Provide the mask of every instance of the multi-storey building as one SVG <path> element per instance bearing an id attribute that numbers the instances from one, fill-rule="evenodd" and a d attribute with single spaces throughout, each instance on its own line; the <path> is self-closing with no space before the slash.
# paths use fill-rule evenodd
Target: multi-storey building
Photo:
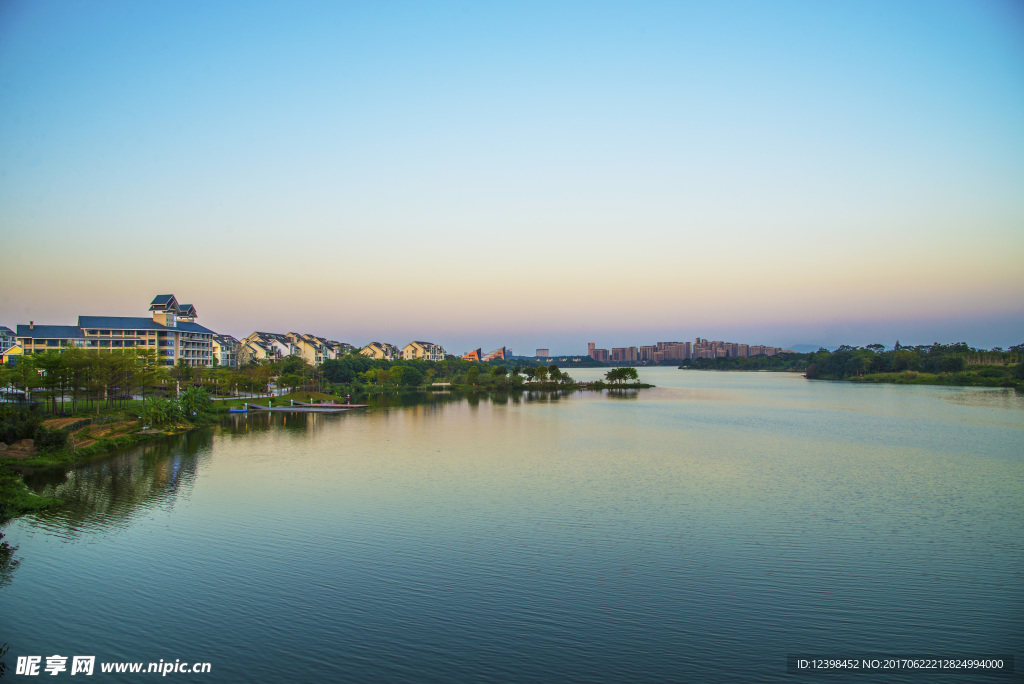
<path id="1" fill-rule="evenodd" d="M 399 360 L 402 356 L 402 352 L 394 345 L 377 341 L 373 341 L 360 350 L 361 354 L 368 357 L 379 360 Z"/>
<path id="2" fill-rule="evenodd" d="M 352 345 L 304 333 L 289 332 L 285 334 L 257 331 L 242 339 L 238 358 L 241 364 L 252 362 L 269 362 L 278 361 L 292 355 L 299 357 L 312 366 L 319 366 L 325 361 L 335 359 L 355 349 Z"/>
<path id="3" fill-rule="evenodd" d="M 481 361 L 483 357 L 482 348 L 478 348 L 469 352 L 468 352 L 461 357 L 462 360 L 465 360 L 479 362 Z"/>
<path id="4" fill-rule="evenodd" d="M 788 352 L 780 348 L 761 345 L 751 345 L 732 342 L 712 341 L 697 337 L 694 342 L 659 342 L 650 346 L 613 348 L 610 353 L 606 350 L 597 349 L 594 342 L 588 343 L 588 355 L 596 360 L 604 362 L 625 363 L 637 362 L 644 363 L 659 363 L 667 361 L 701 358 L 707 359 L 749 357 L 762 355 L 771 356 Z"/>
<path id="5" fill-rule="evenodd" d="M 690 358 L 691 352 L 691 346 L 689 342 L 657 342 L 655 346 L 658 352 L 661 352 L 663 360 L 678 360 Z"/>
<path id="6" fill-rule="evenodd" d="M 193 367 L 200 366 L 208 367 L 212 365 L 212 343 L 213 331 L 195 323 L 196 311 L 192 305 L 179 305 L 173 295 L 158 295 L 149 306 L 153 318 L 128 317 L 79 316 L 77 326 L 35 325 L 33 321 L 26 325 L 18 325 L 16 335 L 18 343 L 26 354 L 49 350 L 57 350 L 70 345 L 98 351 L 131 348 L 154 349 L 162 365 L 170 366 L 182 361 Z"/>
<path id="7" fill-rule="evenodd" d="M 420 359 L 434 361 L 442 361 L 445 357 L 445 351 L 442 346 L 431 342 L 421 341 L 412 341 L 403 348 L 402 353 L 403 359 L 408 360 Z"/>
<path id="8" fill-rule="evenodd" d="M 4 326 L 0 326 L 0 353 L 4 352 L 15 345 L 17 341 L 14 331 Z"/>
<path id="9" fill-rule="evenodd" d="M 638 359 L 638 351 L 636 347 L 626 347 L 624 348 L 612 348 L 610 357 L 612 362 L 619 363 L 635 363 Z"/>
<path id="10" fill-rule="evenodd" d="M 320 350 L 323 361 L 332 360 L 339 358 L 357 349 L 354 346 L 348 343 L 341 342 L 311 335 L 303 335 L 310 343 L 316 345 Z"/>
<path id="11" fill-rule="evenodd" d="M 239 340 L 229 335 L 214 334 L 212 340 L 213 365 L 218 366 L 224 366 L 232 368 L 238 368 L 239 354 L 241 344 Z"/>
<path id="12" fill-rule="evenodd" d="M 300 357 L 308 364 L 315 367 L 321 365 L 323 361 L 328 360 L 334 356 L 332 348 L 319 338 L 310 335 L 291 332 L 285 336 L 291 341 L 292 347 L 292 354 Z"/>
<path id="13" fill-rule="evenodd" d="M 259 331 L 255 331 L 240 341 L 239 357 L 239 364 L 243 365 L 254 362 L 258 363 L 278 361 L 294 353 L 294 346 L 290 339 L 282 334 Z"/>
<path id="14" fill-rule="evenodd" d="M 17 359 L 22 355 L 22 348 L 16 344 L 3 351 L 0 351 L 0 366 L 5 365 L 14 365 L 17 363 Z"/>
<path id="15" fill-rule="evenodd" d="M 511 351 L 503 346 L 488 353 L 483 361 L 505 360 L 511 356 Z"/>

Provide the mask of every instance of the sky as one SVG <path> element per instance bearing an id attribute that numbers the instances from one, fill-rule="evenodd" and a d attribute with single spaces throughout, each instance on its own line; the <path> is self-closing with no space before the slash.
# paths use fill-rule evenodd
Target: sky
<path id="1" fill-rule="evenodd" d="M 1024 343 L 1024 5 L 1008 0 L 672 2 L 184 2 L 0 0 L 0 324 L 74 324 L 78 315 L 145 316 L 154 295 L 171 293 L 196 307 L 202 325 L 240 338 L 255 330 L 306 332 L 347 342 L 431 340 L 456 353 L 505 345 L 517 352 L 585 353 L 587 341 L 608 348 L 698 337 L 776 346 L 961 342 L 984 348 Z"/>

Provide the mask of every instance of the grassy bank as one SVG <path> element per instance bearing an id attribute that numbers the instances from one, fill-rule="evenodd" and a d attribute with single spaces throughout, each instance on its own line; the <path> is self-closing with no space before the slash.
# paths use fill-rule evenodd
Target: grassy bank
<path id="1" fill-rule="evenodd" d="M 36 444 L 31 449 L 23 446 L 26 442 L 18 441 L 0 453 L 0 521 L 34 511 L 61 505 L 61 500 L 35 496 L 25 485 L 16 468 L 41 468 L 68 467 L 104 456 L 114 451 L 179 434 L 214 423 L 220 418 L 219 412 L 212 410 L 202 411 L 190 421 L 178 420 L 156 429 L 144 429 L 140 421 L 128 411 L 109 410 L 98 415 L 77 416 L 70 418 L 49 418 L 42 421 L 40 431 L 36 432 Z M 40 448 L 38 437 L 41 433 L 47 437 Z M 53 448 L 47 444 L 61 444 Z M 62 438 L 53 440 L 54 435 Z"/>
<path id="2" fill-rule="evenodd" d="M 873 373 L 842 379 L 853 382 L 954 386 L 1008 388 L 1024 391 L 1024 380 L 1019 380 L 1013 377 L 1008 369 L 982 367 L 977 369 L 971 368 L 960 372 L 944 373 L 931 373 L 915 371 L 907 371 L 883 373 Z"/>

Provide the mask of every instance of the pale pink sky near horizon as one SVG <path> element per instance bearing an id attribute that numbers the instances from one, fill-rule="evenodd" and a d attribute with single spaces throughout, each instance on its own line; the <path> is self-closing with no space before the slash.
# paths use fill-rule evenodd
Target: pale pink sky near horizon
<path id="1" fill-rule="evenodd" d="M 74 323 L 78 315 L 143 315 L 155 294 L 172 293 L 196 306 L 206 327 L 239 336 L 257 329 L 309 332 L 356 344 L 428 338 L 458 353 L 477 347 L 581 353 L 589 340 L 608 347 L 701 337 L 783 346 L 964 341 L 983 348 L 1024 342 L 1024 9 L 1001 0 L 828 3 L 780 2 L 587 4 L 375 7 L 321 2 L 181 5 L 125 2 L 52 4 L 12 0 L 0 8 L 0 325 Z"/>

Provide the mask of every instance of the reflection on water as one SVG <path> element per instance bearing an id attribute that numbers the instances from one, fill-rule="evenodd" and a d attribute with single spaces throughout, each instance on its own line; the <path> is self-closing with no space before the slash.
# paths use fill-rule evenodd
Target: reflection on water
<path id="1" fill-rule="evenodd" d="M 20 562 L 16 556 L 17 548 L 4 541 L 0 541 L 0 589 L 11 582 L 12 575 L 17 568 Z"/>
<path id="2" fill-rule="evenodd" d="M 347 681 L 788 681 L 785 655 L 1012 654 L 1024 641 L 1024 541 L 1024 401 L 1005 391 L 809 382 L 795 375 L 641 370 L 657 389 L 617 393 L 411 393 L 376 397 L 368 409 L 338 414 L 232 414 L 221 426 L 60 473 L 31 473 L 30 486 L 72 501 L 69 508 L 20 519 L 6 528 L 22 563 L 0 595 L 13 654 L 94 653 L 101 659 L 187 658 L 212 662 L 217 681 L 335 681 L 342 671 Z M 920 681 L 914 675 L 896 673 L 885 681 Z M 929 681 L 965 681 L 936 674 Z"/>
<path id="3" fill-rule="evenodd" d="M 85 529 L 124 526 L 151 507 L 172 507 L 179 496 L 187 496 L 194 483 L 199 459 L 209 452 L 213 430 L 203 429 L 140 446 L 124 453 L 65 471 L 61 469 L 23 470 L 24 480 L 29 487 L 43 496 L 59 498 L 66 502 L 66 506 L 41 512 L 34 516 L 45 529 L 63 535 L 74 535 Z"/>

